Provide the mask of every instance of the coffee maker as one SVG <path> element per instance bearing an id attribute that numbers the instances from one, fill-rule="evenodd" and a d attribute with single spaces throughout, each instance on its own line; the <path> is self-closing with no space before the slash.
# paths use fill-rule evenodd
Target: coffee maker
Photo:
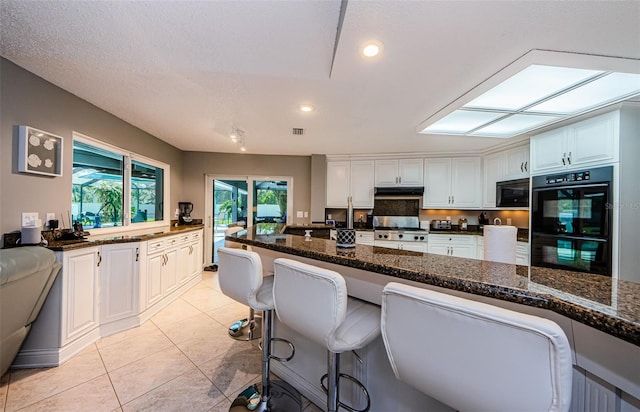
<path id="1" fill-rule="evenodd" d="M 193 218 L 192 220 L 191 213 L 193 209 L 193 204 L 190 202 L 179 202 L 179 224 L 183 225 L 184 224 L 192 224 Z"/>

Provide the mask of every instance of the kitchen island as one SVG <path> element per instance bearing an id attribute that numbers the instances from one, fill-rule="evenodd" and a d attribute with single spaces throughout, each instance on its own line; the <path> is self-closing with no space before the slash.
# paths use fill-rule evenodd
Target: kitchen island
<path id="1" fill-rule="evenodd" d="M 569 338 L 573 352 L 575 369 L 574 388 L 574 399 L 578 399 L 596 388 L 615 402 L 640 410 L 640 289 L 640 285 L 601 276 L 541 268 L 514 265 L 360 245 L 350 249 L 336 249 L 335 241 L 283 234 L 281 225 L 260 225 L 231 236 L 237 242 L 251 245 L 261 256 L 265 269 L 272 269 L 273 258 L 286 257 L 338 271 L 345 277 L 350 295 L 380 305 L 382 289 L 387 282 L 394 281 L 432 289 L 551 319 L 561 326 Z M 388 377 L 380 382 L 372 375 L 386 355 L 375 343 L 368 351 L 374 361 L 363 367 L 353 364 L 353 372 L 384 392 L 392 387 Z M 300 390 L 313 398 L 313 388 L 305 386 L 305 372 L 297 372 L 294 364 L 290 367 L 278 364 L 276 368 L 280 375 L 304 382 Z M 294 340 L 301 340 L 282 325 L 278 325 L 280 332 Z M 417 319 L 414 327 L 427 327 Z M 395 393 L 400 393 L 407 388 L 394 388 Z M 315 348 L 309 352 L 321 356 Z"/>

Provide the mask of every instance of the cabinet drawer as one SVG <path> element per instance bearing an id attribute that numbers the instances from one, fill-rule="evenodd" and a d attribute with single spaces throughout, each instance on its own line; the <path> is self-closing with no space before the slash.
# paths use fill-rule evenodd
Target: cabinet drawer
<path id="1" fill-rule="evenodd" d="M 168 248 L 175 246 L 180 243 L 180 240 L 181 236 L 173 236 L 165 239 L 165 247 Z"/>
<path id="2" fill-rule="evenodd" d="M 161 251 L 165 248 L 165 239 L 155 239 L 148 242 L 148 254 L 152 254 Z"/>
<path id="3" fill-rule="evenodd" d="M 430 232 L 428 239 L 429 243 L 453 243 L 461 245 L 471 245 L 475 243 L 474 240 L 475 240 L 473 235 L 467 235 L 431 234 Z"/>
<path id="4" fill-rule="evenodd" d="M 189 242 L 191 238 L 190 234 L 183 234 L 176 237 L 178 238 L 178 242 L 176 243 L 182 244 L 187 243 Z"/>
<path id="5" fill-rule="evenodd" d="M 193 241 L 197 241 L 201 239 L 201 231 L 197 231 L 190 234 L 190 240 Z"/>

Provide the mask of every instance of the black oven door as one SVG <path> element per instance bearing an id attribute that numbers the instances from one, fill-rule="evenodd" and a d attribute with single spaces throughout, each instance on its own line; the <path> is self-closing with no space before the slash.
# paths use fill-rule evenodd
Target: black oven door
<path id="1" fill-rule="evenodd" d="M 539 234 L 586 237 L 598 238 L 608 240 L 610 227 L 610 186 L 606 182 L 601 184 L 564 186 L 549 188 L 538 188 L 533 190 L 532 203 L 532 233 Z"/>
<path id="2" fill-rule="evenodd" d="M 531 245 L 531 266 L 546 267 L 611 276 L 611 243 L 605 239 L 588 238 L 580 237 L 532 234 Z"/>

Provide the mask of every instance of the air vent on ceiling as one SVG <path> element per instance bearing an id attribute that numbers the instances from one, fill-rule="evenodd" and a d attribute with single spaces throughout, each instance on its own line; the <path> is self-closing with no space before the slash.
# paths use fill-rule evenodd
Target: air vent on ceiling
<path id="1" fill-rule="evenodd" d="M 293 128 L 292 130 L 292 134 L 295 135 L 303 135 L 304 133 L 304 129 L 302 128 Z"/>

